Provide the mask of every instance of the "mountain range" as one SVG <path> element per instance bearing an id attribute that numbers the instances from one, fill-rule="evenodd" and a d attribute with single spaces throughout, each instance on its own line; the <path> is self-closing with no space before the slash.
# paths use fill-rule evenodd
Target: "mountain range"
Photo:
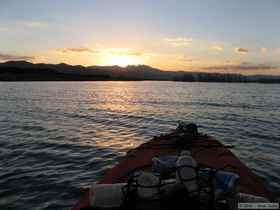
<path id="1" fill-rule="evenodd" d="M 125 67 L 113 66 L 91 66 L 87 67 L 80 65 L 69 65 L 64 63 L 58 64 L 45 64 L 43 63 L 35 64 L 25 61 L 7 61 L 9 62 L 0 63 L 0 81 L 85 81 L 108 80 L 153 80 L 176 81 L 199 82 L 253 82 L 276 83 L 280 83 L 280 76 L 258 75 L 250 76 L 246 76 L 239 74 L 209 73 L 194 72 L 174 71 L 165 71 L 145 65 L 129 65 Z"/>

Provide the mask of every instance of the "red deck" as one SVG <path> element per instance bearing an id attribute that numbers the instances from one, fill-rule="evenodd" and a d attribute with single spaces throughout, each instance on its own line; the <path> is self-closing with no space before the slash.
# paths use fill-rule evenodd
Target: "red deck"
<path id="1" fill-rule="evenodd" d="M 193 156 L 199 164 L 206 165 L 215 168 L 222 168 L 229 164 L 235 168 L 231 169 L 230 170 L 240 175 L 240 192 L 242 192 L 265 197 L 271 199 L 272 197 L 271 193 L 266 188 L 260 178 L 256 175 L 246 166 L 228 149 L 216 140 L 207 136 L 200 136 L 198 140 L 192 145 L 191 150 Z M 147 165 L 147 170 L 152 163 L 151 161 L 154 156 L 158 155 L 177 154 L 178 152 L 172 140 L 172 135 L 165 135 L 167 136 L 158 137 L 132 150 L 114 167 L 106 172 L 100 183 L 116 183 L 125 181 L 126 175 L 130 173 L 133 170 Z M 79 210 L 82 208 L 89 206 L 89 193 L 87 190 L 82 198 L 73 208 L 73 210 Z"/>

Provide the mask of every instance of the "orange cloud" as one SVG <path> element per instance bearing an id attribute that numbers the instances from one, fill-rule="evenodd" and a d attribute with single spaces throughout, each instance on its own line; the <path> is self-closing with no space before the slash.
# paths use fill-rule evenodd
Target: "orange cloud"
<path id="1" fill-rule="evenodd" d="M 178 56 L 178 61 L 186 63 L 191 63 L 195 61 L 194 59 L 188 56 Z"/>
<path id="2" fill-rule="evenodd" d="M 127 48 L 110 48 L 112 49 L 108 48 L 110 49 L 105 49 L 100 51 L 106 52 L 110 54 L 118 55 L 122 56 L 121 55 L 139 56 L 141 56 L 145 54 L 146 54 L 146 53 L 139 51 L 134 50 Z"/>
<path id="3" fill-rule="evenodd" d="M 260 51 L 262 54 L 267 54 L 268 53 L 268 49 L 266 48 L 261 48 Z"/>
<path id="4" fill-rule="evenodd" d="M 33 60 L 36 58 L 33 56 L 25 56 L 21 55 L 7 54 L 0 53 L 0 61 L 4 61 L 15 60 L 27 60 L 31 61 L 29 60 Z"/>
<path id="5" fill-rule="evenodd" d="M 56 49 L 56 51 L 63 53 L 96 53 L 98 52 L 89 48 L 64 48 L 62 49 Z"/>
<path id="6" fill-rule="evenodd" d="M 80 48 L 69 48 L 55 49 L 55 51 L 62 53 L 68 53 L 72 54 L 73 53 L 82 53 L 99 54 L 110 54 L 122 56 L 122 55 L 137 56 L 141 56 L 145 54 L 147 53 L 145 53 L 140 51 L 136 51 L 128 48 L 112 48 L 98 49 L 94 49 L 82 47 Z"/>
<path id="7" fill-rule="evenodd" d="M 238 53 L 245 54 L 249 52 L 249 50 L 244 48 L 234 48 L 234 52 Z"/>
<path id="8" fill-rule="evenodd" d="M 246 71 L 250 70 L 248 71 L 263 70 L 267 70 L 278 69 L 278 67 L 272 65 L 266 64 L 251 64 L 246 62 L 242 62 L 242 63 L 235 65 L 223 65 L 211 66 L 205 67 L 202 69 L 209 70 L 231 70 Z"/>

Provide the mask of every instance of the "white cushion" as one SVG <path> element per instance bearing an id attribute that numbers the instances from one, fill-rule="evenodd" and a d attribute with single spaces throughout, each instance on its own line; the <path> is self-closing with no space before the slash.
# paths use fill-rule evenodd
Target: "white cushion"
<path id="1" fill-rule="evenodd" d="M 190 156 L 180 156 L 177 161 L 176 164 L 177 167 L 179 167 L 178 171 L 176 173 L 176 178 L 177 182 L 179 182 L 183 183 L 187 190 L 190 192 L 196 191 L 198 188 L 197 182 L 195 178 L 197 177 L 195 166 L 196 168 L 197 164 L 195 160 Z M 194 180 L 187 181 L 183 181 L 186 179 L 192 179 Z M 182 181 L 180 177 L 180 176 L 181 174 L 182 179 Z M 193 167 L 188 167 L 188 166 L 192 166 Z M 180 175 L 179 174 L 180 172 Z"/>

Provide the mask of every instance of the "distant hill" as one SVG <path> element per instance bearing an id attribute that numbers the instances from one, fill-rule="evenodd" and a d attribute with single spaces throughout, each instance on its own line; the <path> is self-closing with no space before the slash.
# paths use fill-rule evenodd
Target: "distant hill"
<path id="1" fill-rule="evenodd" d="M 131 65 L 126 67 L 112 66 L 94 66 L 86 67 L 79 65 L 69 65 L 64 63 L 58 64 L 34 64 L 24 61 L 9 61 L 4 63 L 0 63 L 0 81 L 45 81 L 72 80 L 79 81 L 83 80 L 87 81 L 98 80 L 171 80 L 178 75 L 178 72 L 171 72 L 163 71 L 144 65 Z"/>
<path id="2" fill-rule="evenodd" d="M 91 75 L 85 74 L 82 72 L 86 71 L 86 68 L 82 66 L 73 66 L 65 64 L 60 64 L 56 65 L 52 64 L 34 64 L 24 61 L 10 61 L 5 63 L 0 63 L 0 81 L 81 81 L 104 80 L 108 80 L 110 77 L 107 75 Z"/>
<path id="3" fill-rule="evenodd" d="M 4 63 L 0 63 L 0 81 L 85 81 L 108 80 L 159 80 L 195 82 L 252 82 L 275 83 L 280 83 L 280 76 L 266 76 L 260 75 L 250 76 L 246 76 L 239 74 L 204 73 L 177 71 L 164 71 L 145 65 L 130 65 L 126 67 L 112 66 L 92 66 L 86 67 L 79 65 L 69 65 L 64 63 L 58 64 L 46 64 L 42 63 L 36 64 L 24 61 L 9 61 Z"/>

